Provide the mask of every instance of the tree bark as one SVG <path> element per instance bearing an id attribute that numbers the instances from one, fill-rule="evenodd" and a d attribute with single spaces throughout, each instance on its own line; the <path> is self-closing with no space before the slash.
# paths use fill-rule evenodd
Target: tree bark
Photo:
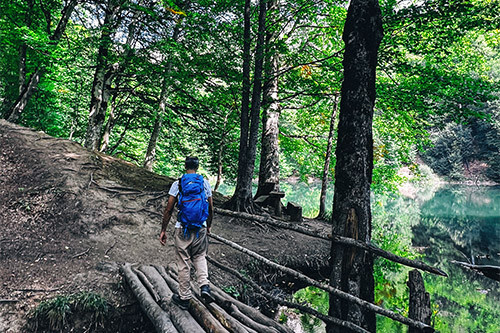
<path id="1" fill-rule="evenodd" d="M 111 37 L 116 28 L 116 17 L 121 7 L 118 1 L 114 0 L 107 5 L 98 51 L 96 67 L 91 93 L 91 97 L 88 126 L 87 127 L 84 146 L 92 150 L 98 150 L 100 146 L 102 129 L 105 119 L 107 107 L 110 95 L 109 87 L 112 79 L 112 72 L 108 66 L 108 62 L 107 58 L 109 53 L 109 49 L 112 43 Z"/>
<path id="2" fill-rule="evenodd" d="M 204 309 L 200 301 L 194 297 L 190 299 L 189 313 L 195 318 L 198 323 L 204 327 L 206 331 L 212 332 L 229 333 L 217 320 L 210 312 Z M 163 267 L 155 267 L 167 283 L 170 289 L 176 293 L 178 293 L 178 282 L 174 280 L 174 278 L 169 275 Z"/>
<path id="3" fill-rule="evenodd" d="M 170 318 L 176 328 L 182 332 L 203 332 L 203 328 L 195 321 L 193 317 L 188 315 L 171 301 L 171 298 L 173 294 L 172 290 L 168 287 L 167 283 L 156 269 L 150 266 L 141 266 L 140 269 L 147 277 L 150 281 L 150 283 L 159 295 L 160 299 L 160 303 L 164 309 L 170 313 Z"/>
<path id="4" fill-rule="evenodd" d="M 250 91 L 251 85 L 250 80 L 251 52 L 251 4 L 251 0 L 245 0 L 244 9 L 244 24 L 243 47 L 243 58 L 242 99 L 240 121 L 240 140 L 238 164 L 237 182 L 234 194 L 229 201 L 225 203 L 224 207 L 239 211 L 243 209 L 246 205 L 245 200 L 252 196 L 251 187 L 251 182 L 248 184 L 246 152 L 248 148 L 248 144 L 250 123 L 249 113 L 250 107 Z M 248 205 L 252 205 L 251 200 Z"/>
<path id="5" fill-rule="evenodd" d="M 162 125 L 166 107 L 166 89 L 167 89 L 165 81 L 162 86 L 162 90 L 160 95 L 160 99 L 158 108 L 158 112 L 156 117 L 151 135 L 149 140 L 144 162 L 143 166 L 147 171 L 152 171 L 154 162 L 156 157 L 156 148 L 159 136 L 160 136 Z"/>
<path id="6" fill-rule="evenodd" d="M 331 114 L 329 133 L 328 137 L 327 148 L 325 156 L 325 160 L 322 177 L 322 184 L 321 188 L 320 199 L 319 212 L 317 218 L 320 219 L 327 219 L 326 212 L 326 199 L 328 183 L 331 155 L 333 143 L 333 137 L 335 130 L 335 124 L 338 106 L 338 95 L 336 94 L 334 98 L 334 102 L 332 116 Z"/>
<path id="7" fill-rule="evenodd" d="M 277 186 L 272 190 L 279 191 L 279 179 L 280 175 L 279 164 L 279 117 L 281 112 L 281 108 L 278 99 L 279 77 L 277 74 L 279 71 L 279 52 L 272 46 L 277 38 L 276 27 L 273 26 L 273 20 L 268 24 L 274 28 L 266 31 L 266 73 L 265 77 L 266 81 L 264 88 L 262 126 L 261 150 L 258 188 L 255 197 L 269 194 L 269 188 L 265 183 L 273 183 Z M 268 11 L 272 14 L 279 10 L 277 0 L 273 0 L 268 2 Z"/>
<path id="8" fill-rule="evenodd" d="M 343 38 L 346 46 L 343 60 L 344 70 L 344 79 L 341 90 L 340 115 L 336 153 L 335 184 L 332 221 L 333 227 L 332 234 L 360 240 L 368 244 L 371 239 L 370 185 L 372 180 L 373 156 L 372 122 L 375 97 L 375 82 L 378 48 L 383 35 L 380 9 L 378 0 L 352 0 L 349 7 L 344 29 Z M 369 252 L 361 251 L 332 242 L 331 253 L 331 267 L 330 286 L 343 291 L 371 303 L 374 298 L 373 257 Z M 340 319 L 349 321 L 372 332 L 376 330 L 375 312 L 331 293 L 329 315 Z M 342 328 L 332 325 L 327 325 L 327 333 L 344 332 Z"/>
<path id="9" fill-rule="evenodd" d="M 8 112 L 9 116 L 7 120 L 14 123 L 17 123 L 21 115 L 29 101 L 33 93 L 38 86 L 42 74 L 40 69 L 38 67 L 30 77 L 29 81 L 27 83 L 23 88 L 19 96 L 16 101 Z"/>
<path id="10" fill-rule="evenodd" d="M 212 294 L 218 304 L 227 312 L 243 324 L 262 333 L 275 333 L 276 331 L 282 333 L 292 333 L 291 329 L 290 329 L 285 326 L 266 316 L 256 309 L 248 305 L 237 300 L 223 291 L 223 290 L 212 284 Z M 175 274 L 175 273 L 169 265 L 169 271 Z"/>
<path id="11" fill-rule="evenodd" d="M 120 269 L 122 273 L 138 300 L 143 310 L 154 325 L 157 332 L 172 333 L 177 333 L 177 330 L 169 318 L 168 314 L 162 310 L 158 304 L 153 299 L 147 290 L 142 284 L 136 274 L 132 270 L 130 264 L 124 264 Z"/>
<path id="12" fill-rule="evenodd" d="M 418 270 L 413 270 L 409 272 L 409 279 L 408 283 L 409 291 L 409 318 L 420 321 L 426 324 L 431 325 L 431 316 L 430 297 L 429 293 L 425 291 L 424 281 L 421 275 Z M 412 327 L 410 327 L 408 333 L 418 333 L 422 332 L 422 330 Z"/>

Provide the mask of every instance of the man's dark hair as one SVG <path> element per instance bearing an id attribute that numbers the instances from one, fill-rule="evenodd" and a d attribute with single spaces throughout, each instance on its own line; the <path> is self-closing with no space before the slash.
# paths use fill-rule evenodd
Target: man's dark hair
<path id="1" fill-rule="evenodd" d="M 186 157 L 185 162 L 185 169 L 188 170 L 197 170 L 199 166 L 199 159 L 196 157 Z"/>

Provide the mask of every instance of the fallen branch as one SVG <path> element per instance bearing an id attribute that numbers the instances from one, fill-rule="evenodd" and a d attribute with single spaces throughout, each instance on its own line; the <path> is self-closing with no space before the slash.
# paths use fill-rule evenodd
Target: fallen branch
<path id="1" fill-rule="evenodd" d="M 274 296 L 270 293 L 266 291 L 256 283 L 252 280 L 244 276 L 237 271 L 220 263 L 213 259 L 207 256 L 207 261 L 208 261 L 217 267 L 235 276 L 245 283 L 248 284 L 268 299 L 278 304 L 297 309 L 304 313 L 308 313 L 320 319 L 326 323 L 328 322 L 339 326 L 349 328 L 352 332 L 366 333 L 370 332 L 350 322 L 345 321 L 329 316 L 323 314 L 309 307 L 296 303 L 284 300 Z"/>
<path id="2" fill-rule="evenodd" d="M 427 332 L 434 332 L 433 328 L 423 323 L 416 321 L 373 304 L 369 302 L 332 287 L 332 286 L 323 284 L 299 272 L 284 266 L 277 264 L 262 256 L 233 242 L 225 239 L 215 234 L 211 233 L 209 236 L 222 242 L 229 246 L 249 255 L 254 258 L 276 269 L 286 273 L 296 278 L 305 282 L 310 285 L 315 286 L 343 299 L 356 304 L 363 308 L 385 316 L 409 326 L 415 327 Z"/>
<path id="3" fill-rule="evenodd" d="M 20 301 L 16 299 L 0 299 L 0 303 L 15 303 Z"/>
<path id="4" fill-rule="evenodd" d="M 114 248 L 117 243 L 117 240 L 115 240 L 113 244 L 105 251 L 105 255 L 106 255 Z"/>
<path id="5" fill-rule="evenodd" d="M 473 270 L 481 272 L 483 275 L 489 278 L 493 279 L 497 281 L 500 281 L 500 266 L 484 265 L 476 265 L 458 261 L 452 260 L 451 263 L 457 264 L 470 269 Z"/>
<path id="6" fill-rule="evenodd" d="M 88 248 L 88 249 L 83 252 L 76 254 L 73 256 L 72 257 L 73 259 L 79 257 L 84 256 L 82 255 L 88 254 L 91 249 L 91 247 Z"/>
<path id="7" fill-rule="evenodd" d="M 315 232 L 297 224 L 279 221 L 270 217 L 261 216 L 217 208 L 215 208 L 215 212 L 224 215 L 242 218 L 269 224 L 278 227 L 294 231 L 313 237 L 336 242 L 342 244 L 356 247 L 362 249 L 389 260 L 411 267 L 416 268 L 438 275 L 447 277 L 448 275 L 440 269 L 426 264 L 420 261 L 413 260 L 399 256 L 387 251 L 381 249 L 372 244 L 366 243 L 359 240 L 355 240 L 351 238 L 328 234 L 325 232 Z"/>
<path id="8" fill-rule="evenodd" d="M 59 287 L 50 289 L 46 289 L 28 288 L 14 289 L 14 291 L 31 292 L 53 292 L 61 290 L 64 287 L 63 286 Z"/>

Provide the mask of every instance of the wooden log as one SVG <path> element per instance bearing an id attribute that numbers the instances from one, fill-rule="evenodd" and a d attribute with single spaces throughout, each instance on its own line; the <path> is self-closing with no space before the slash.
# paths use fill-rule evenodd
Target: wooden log
<path id="1" fill-rule="evenodd" d="M 133 272 L 138 276 L 140 280 L 152 296 L 154 300 L 154 301 L 158 303 L 160 301 L 160 297 L 150 282 L 144 274 L 144 273 L 134 268 L 132 268 Z"/>
<path id="2" fill-rule="evenodd" d="M 478 265 L 470 264 L 465 262 L 461 262 L 453 260 L 452 263 L 457 264 L 470 269 L 473 270 L 481 272 L 483 275 L 489 278 L 493 279 L 497 281 L 500 281 L 500 267 L 498 266 L 486 265 Z"/>
<path id="3" fill-rule="evenodd" d="M 350 238 L 329 234 L 325 232 L 315 232 L 297 224 L 280 221 L 268 217 L 255 215 L 242 212 L 234 212 L 234 211 L 215 208 L 215 212 L 220 214 L 269 224 L 273 226 L 295 231 L 309 236 L 322 239 L 336 242 L 342 244 L 352 246 L 368 251 L 376 255 L 392 261 L 438 275 L 447 277 L 446 273 L 440 269 L 426 264 L 420 261 L 412 260 L 398 256 L 390 252 L 381 249 L 372 244 Z"/>
<path id="4" fill-rule="evenodd" d="M 158 294 L 160 299 L 160 304 L 163 306 L 164 310 L 170 312 L 170 318 L 174 325 L 179 330 L 177 331 L 185 333 L 198 332 L 203 332 L 204 330 L 188 312 L 181 309 L 174 303 L 170 300 L 174 292 L 170 289 L 163 278 L 154 267 L 148 266 L 141 266 L 140 269 L 148 279 L 155 290 Z"/>
<path id="5" fill-rule="evenodd" d="M 425 291 L 424 281 L 420 273 L 416 270 L 409 271 L 409 280 L 407 284 L 409 288 L 409 317 L 413 319 L 424 323 L 430 325 L 431 321 L 431 316 L 430 297 L 429 293 Z M 410 327 L 408 333 L 419 333 L 423 331 L 414 327 Z"/>
<path id="6" fill-rule="evenodd" d="M 190 305 L 189 308 L 189 312 L 196 320 L 205 330 L 206 332 L 223 333 L 229 333 L 229 331 L 225 328 L 222 325 L 203 305 L 199 300 L 193 297 L 189 301 Z M 166 282 L 170 289 L 176 293 L 178 293 L 178 283 L 166 271 L 164 267 L 160 266 L 154 266 L 162 277 Z"/>
<path id="7" fill-rule="evenodd" d="M 235 318 L 233 317 L 215 302 L 213 302 L 206 305 L 209 310 L 229 332 L 234 333 L 260 333 L 251 328 L 246 327 Z"/>
<path id="8" fill-rule="evenodd" d="M 145 287 L 143 286 L 138 277 L 132 270 L 130 264 L 125 264 L 120 267 L 120 271 L 129 285 L 132 291 L 138 300 L 141 307 L 153 324 L 157 333 L 177 333 L 178 331 L 170 319 L 167 313 L 161 309 L 161 308 L 153 299 Z"/>
<path id="9" fill-rule="evenodd" d="M 315 286 L 343 299 L 356 304 L 365 309 L 379 314 L 400 322 L 406 325 L 418 328 L 427 332 L 434 332 L 434 329 L 428 325 L 383 308 L 333 287 L 329 285 L 325 285 L 299 272 L 271 261 L 266 258 L 235 243 L 225 239 L 215 234 L 211 233 L 209 236 L 238 250 L 249 255 L 254 258 L 276 269 L 286 273 L 296 278 L 305 282 L 310 285 Z"/>
<path id="10" fill-rule="evenodd" d="M 265 316 L 256 309 L 249 306 L 233 298 L 225 293 L 218 287 L 214 286 L 212 289 L 212 294 L 217 301 L 218 304 L 230 314 L 244 325 L 253 329 L 260 333 L 293 333 L 293 331 L 281 325 L 272 319 Z"/>
<path id="11" fill-rule="evenodd" d="M 256 309 L 245 304 L 235 299 L 221 290 L 221 289 L 212 284 L 211 288 L 212 290 L 212 294 L 216 300 L 217 304 L 221 306 L 228 313 L 244 325 L 261 333 L 293 333 L 293 331 L 278 323 L 272 319 L 266 316 Z M 177 272 L 169 265 L 168 269 L 172 276 L 175 277 Z"/>
<path id="12" fill-rule="evenodd" d="M 329 322 L 336 325 L 350 329 L 350 331 L 354 332 L 363 333 L 370 333 L 361 327 L 354 324 L 350 322 L 344 321 L 321 313 L 309 307 L 296 303 L 285 300 L 279 298 L 274 296 L 262 288 L 256 283 L 252 280 L 244 276 L 237 271 L 220 263 L 215 260 L 211 258 L 207 257 L 208 261 L 217 267 L 237 277 L 245 283 L 249 285 L 263 295 L 268 299 L 278 304 L 297 309 L 304 313 L 308 313 L 320 319 L 325 322 Z"/>
<path id="13" fill-rule="evenodd" d="M 289 201 L 286 208 L 286 214 L 290 216 L 290 220 L 293 221 L 302 222 L 302 207 L 294 203 Z"/>

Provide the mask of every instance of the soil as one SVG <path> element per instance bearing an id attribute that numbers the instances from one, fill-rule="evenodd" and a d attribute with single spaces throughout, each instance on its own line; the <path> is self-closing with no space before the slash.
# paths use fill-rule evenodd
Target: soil
<path id="1" fill-rule="evenodd" d="M 25 326 L 30 313 L 41 301 L 60 295 L 74 294 L 80 291 L 91 291 L 103 295 L 115 311 L 115 316 L 107 331 L 146 332 L 151 330 L 151 326 L 139 310 L 136 301 L 121 280 L 119 268 L 124 262 L 166 265 L 174 261 L 174 249 L 171 239 L 162 247 L 158 239 L 161 223 L 161 217 L 167 198 L 168 189 L 175 179 L 150 172 L 117 158 L 89 151 L 77 143 L 57 138 L 0 120 L 0 332 L 26 332 Z M 317 278 L 326 276 L 330 243 L 291 231 L 281 230 L 253 222 L 215 214 L 212 232 L 261 254 L 266 257 Z M 303 286 L 288 281 L 286 277 L 257 263 L 246 255 L 236 251 L 221 243 L 210 240 L 209 256 L 231 267 L 243 270 L 267 289 L 277 293 L 287 293 Z M 240 299 L 268 311 L 263 301 L 233 277 L 209 265 L 212 283 L 239 293 Z M 327 224 L 314 220 L 304 220 L 303 225 L 315 229 L 330 229 Z M 219 207 L 227 198 L 214 192 L 214 204 Z M 67 331 L 78 332 L 79 328 L 73 327 Z M 173 233 L 173 222 L 167 229 Z"/>

